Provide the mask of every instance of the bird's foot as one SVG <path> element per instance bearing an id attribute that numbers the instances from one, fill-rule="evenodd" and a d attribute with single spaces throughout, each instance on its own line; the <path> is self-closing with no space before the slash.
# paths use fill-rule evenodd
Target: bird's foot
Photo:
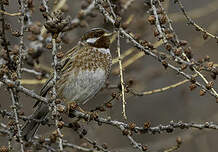
<path id="1" fill-rule="evenodd" d="M 75 102 L 70 102 L 69 104 L 68 102 L 67 109 L 67 113 L 69 117 L 74 117 L 73 111 L 74 112 L 76 110 L 77 110 L 85 114 L 89 113 L 88 112 L 84 110 Z"/>
<path id="2" fill-rule="evenodd" d="M 67 104 L 67 113 L 69 117 L 74 117 L 73 111 L 74 112 L 78 106 L 76 102 L 71 102 Z"/>

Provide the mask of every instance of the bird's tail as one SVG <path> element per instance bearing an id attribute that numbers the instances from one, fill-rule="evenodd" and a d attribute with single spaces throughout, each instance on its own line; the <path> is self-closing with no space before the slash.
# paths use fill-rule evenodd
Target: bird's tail
<path id="1" fill-rule="evenodd" d="M 22 135 L 24 139 L 24 140 L 29 141 L 35 134 L 39 127 L 40 124 L 41 123 L 33 120 L 31 120 L 27 122 L 22 129 Z M 49 111 L 49 106 L 42 103 L 41 104 L 33 114 L 31 118 L 33 119 L 40 120 L 44 120 L 47 115 Z"/>

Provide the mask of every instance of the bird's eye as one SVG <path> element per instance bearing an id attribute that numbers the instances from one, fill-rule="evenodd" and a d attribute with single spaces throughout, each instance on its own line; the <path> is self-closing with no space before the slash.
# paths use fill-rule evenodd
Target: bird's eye
<path id="1" fill-rule="evenodd" d="M 94 29 L 93 29 L 90 31 L 84 34 L 82 38 L 82 41 L 88 41 L 86 40 L 91 39 L 93 42 L 94 38 L 96 39 L 97 38 L 100 38 L 103 34 L 104 36 L 105 30 L 99 29 L 100 28 L 96 28 Z"/>
<path id="2" fill-rule="evenodd" d="M 99 31 L 94 33 L 94 37 L 99 37 L 103 35 L 104 33 L 104 31 Z"/>

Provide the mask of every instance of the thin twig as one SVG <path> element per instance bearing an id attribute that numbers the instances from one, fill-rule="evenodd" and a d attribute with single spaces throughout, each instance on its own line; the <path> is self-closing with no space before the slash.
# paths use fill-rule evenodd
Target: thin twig
<path id="1" fill-rule="evenodd" d="M 163 151 L 166 152 L 172 152 L 177 150 L 181 147 L 177 145 L 173 146 Z"/>
<path id="2" fill-rule="evenodd" d="M 205 34 L 210 37 L 214 39 L 218 40 L 218 37 L 209 32 L 200 26 L 191 19 L 186 12 L 184 7 L 181 1 L 180 0 L 176 0 L 176 1 L 179 5 L 180 9 L 187 20 L 189 22 L 187 23 L 193 26 L 193 27 L 200 31 L 204 34 Z"/>
<path id="3" fill-rule="evenodd" d="M 11 62 L 11 58 L 9 52 L 9 47 L 8 49 L 9 43 L 6 38 L 5 23 L 5 21 L 4 14 L 1 14 L 1 21 L 2 25 L 1 23 L 2 29 L 1 34 L 1 38 L 3 42 L 2 43 L 3 48 L 7 51 L 7 56 L 9 60 L 9 64 Z M 4 10 L 4 6 L 2 3 L 1 5 L 1 10 L 6 11 Z"/>
<path id="4" fill-rule="evenodd" d="M 162 32 L 162 29 L 160 24 L 159 19 L 157 12 L 157 10 L 154 4 L 153 5 L 153 0 L 150 0 L 151 8 L 152 6 L 153 13 L 155 17 L 155 24 L 157 28 L 158 32 L 159 30 L 159 35 L 160 39 L 162 39 L 164 44 L 167 43 L 166 37 L 164 32 Z"/>
<path id="5" fill-rule="evenodd" d="M 129 7 L 130 5 L 131 7 L 131 4 L 136 0 L 127 0 L 127 1 L 124 5 L 122 11 L 121 9 L 122 12 L 126 11 Z"/>
<path id="6" fill-rule="evenodd" d="M 184 80 L 174 84 L 161 88 L 149 91 L 139 92 L 134 90 L 130 88 L 127 89 L 133 94 L 138 96 L 149 95 L 156 93 L 164 92 L 165 91 L 170 89 L 175 88 L 179 86 L 188 82 L 190 81 L 186 79 L 187 80 Z"/>
<path id="7" fill-rule="evenodd" d="M 120 59 L 122 60 L 126 57 L 133 53 L 135 50 L 135 48 L 131 48 L 129 49 L 123 52 L 125 53 L 121 54 Z M 115 64 L 119 62 L 119 58 L 117 57 L 112 60 L 112 64 Z"/>
<path id="8" fill-rule="evenodd" d="M 126 108 L 125 93 L 125 89 L 124 84 L 125 86 L 123 75 L 123 71 L 121 58 L 120 47 L 120 32 L 118 29 L 117 34 L 117 48 L 118 58 L 120 70 L 120 79 L 121 83 L 122 95 L 123 109 L 122 113 L 124 118 L 127 119 L 126 112 Z"/>
<path id="9" fill-rule="evenodd" d="M 161 30 L 159 21 L 158 16 L 157 14 L 155 5 L 154 5 L 152 0 L 151 1 L 151 3 L 154 15 L 155 15 L 156 21 L 156 25 L 161 36 L 163 36 L 164 39 L 162 40 L 166 40 L 165 35 L 163 35 L 162 30 Z M 160 1 L 158 0 L 157 1 L 158 3 L 161 8 L 167 19 L 167 23 L 168 23 L 170 29 L 174 34 L 177 45 L 179 45 L 179 40 L 172 27 L 170 19 L 169 19 L 167 14 L 165 12 L 163 7 L 162 6 Z M 181 9 L 186 17 L 189 21 L 191 23 L 195 25 L 195 23 L 188 17 L 180 0 L 176 1 L 179 3 Z M 208 82 L 207 79 L 197 70 L 195 66 L 193 66 L 194 71 L 199 75 L 206 84 L 207 86 Z M 184 52 L 184 49 L 182 53 L 182 54 L 189 63 L 191 63 L 190 59 L 187 56 Z M 211 89 L 214 94 L 218 97 L 218 95 L 214 88 L 212 87 Z M 171 52 L 172 55 L 175 55 L 173 54 L 175 53 Z M 178 57 L 177 59 L 179 59 Z"/>
<path id="10" fill-rule="evenodd" d="M 46 83 L 48 79 L 44 78 L 46 79 L 36 80 L 38 79 L 22 79 L 18 81 L 23 85 L 32 85 L 45 84 Z"/>
<path id="11" fill-rule="evenodd" d="M 33 69 L 23 68 L 21 68 L 21 72 L 25 72 L 33 74 L 37 76 L 41 76 L 43 74 L 40 72 L 38 72 Z"/>
<path id="12" fill-rule="evenodd" d="M 135 53 L 135 55 L 131 57 L 127 60 L 122 63 L 122 65 L 123 69 L 124 69 L 132 64 L 136 62 L 136 60 L 140 59 L 141 57 L 145 56 L 145 53 L 143 52 L 137 52 L 139 53 Z M 132 48 L 124 52 L 121 56 L 121 58 L 122 60 L 131 53 L 132 53 L 131 50 L 132 49 L 134 48 Z M 152 45 L 156 48 L 160 46 L 163 42 L 162 41 L 158 41 L 156 42 Z M 112 73 L 117 74 L 119 73 L 119 67 L 118 67 L 114 69 L 113 69 Z M 118 58 L 116 58 L 112 61 L 115 61 L 112 63 L 114 63 L 118 62 Z M 156 50 L 159 52 L 161 51 Z M 153 51 L 155 51 L 154 49 Z M 135 50 L 135 47 L 134 49 Z"/>
<path id="13" fill-rule="evenodd" d="M 110 1 L 111 0 L 107 0 L 107 2 L 109 6 L 111 13 L 114 19 L 116 19 L 116 13 L 115 15 L 114 11 L 112 7 L 112 5 Z"/>
<path id="14" fill-rule="evenodd" d="M 136 148 L 143 152 L 144 151 L 146 150 L 143 150 L 143 148 L 142 144 L 135 141 L 132 136 L 128 134 L 127 136 L 134 148 Z M 119 128 L 123 131 L 125 130 L 124 126 L 120 125 L 119 124 Z"/>
<path id="15" fill-rule="evenodd" d="M 10 87 L 9 91 L 11 95 L 12 104 L 12 108 L 14 112 L 14 116 L 16 125 L 18 132 L 18 136 L 20 144 L 21 152 L 24 152 L 24 146 L 22 138 L 20 125 L 19 121 L 17 108 L 19 107 L 17 107 L 18 103 L 16 101 L 14 93 L 12 89 Z"/>
<path id="16" fill-rule="evenodd" d="M 0 13 L 5 14 L 3 15 L 14 16 L 19 16 L 23 13 L 20 12 L 14 13 L 9 13 L 5 11 L 1 10 L 0 9 Z"/>
<path id="17" fill-rule="evenodd" d="M 58 126 L 58 122 L 57 117 L 58 113 L 57 108 L 55 101 L 57 96 L 56 89 L 56 85 L 55 87 L 56 83 L 58 74 L 57 72 L 57 68 L 56 70 L 58 62 L 57 59 L 57 55 L 56 40 L 54 37 L 52 40 L 53 52 L 52 50 L 53 62 L 53 68 L 54 66 L 53 71 L 54 69 L 53 75 L 53 79 L 54 85 L 52 90 L 54 99 L 53 103 L 54 109 L 53 108 L 55 115 L 55 122 L 57 129 L 59 141 L 59 147 L 61 152 L 63 151 L 63 140 L 62 138 L 63 136 L 61 132 L 59 127 Z"/>
<path id="18" fill-rule="evenodd" d="M 186 129 L 194 128 L 201 129 L 211 129 L 218 130 L 218 124 L 216 124 L 212 122 L 199 123 L 195 123 L 189 122 L 191 123 L 186 123 L 181 121 L 177 122 L 172 121 L 167 125 L 161 125 L 161 124 L 157 126 L 151 127 L 150 126 L 145 128 L 146 127 L 135 126 L 133 129 L 134 131 L 142 133 L 149 133 L 151 134 L 160 133 L 164 131 L 169 132 L 173 132 L 175 128 Z M 85 114 L 81 112 L 77 111 L 73 111 L 73 115 L 77 117 L 78 118 L 82 118 L 85 120 L 92 120 L 97 122 L 100 123 L 106 124 L 117 127 L 120 129 L 119 127 L 122 126 L 126 129 L 130 129 L 129 124 L 127 124 L 123 122 L 115 120 L 108 119 L 101 117 L 100 116 L 94 119 L 90 119 L 90 115 L 89 114 Z"/>
<path id="19" fill-rule="evenodd" d="M 18 83 L 15 83 L 15 82 L 5 78 L 1 80 L 0 81 L 4 83 L 2 84 L 6 84 L 6 86 L 12 86 L 16 88 L 17 90 L 18 91 L 19 91 L 25 94 L 26 95 L 27 95 L 33 98 L 45 103 L 46 104 L 48 104 L 48 99 L 44 97 L 40 96 L 37 94 L 32 90 L 30 90 L 24 87 Z"/>
<path id="20" fill-rule="evenodd" d="M 48 2 L 48 0 L 42 0 L 42 4 L 45 9 L 45 12 L 48 13 L 49 13 L 49 9 L 47 4 Z"/>
<path id="21" fill-rule="evenodd" d="M 69 147 L 80 151 L 89 152 L 94 152 L 96 151 L 90 148 L 87 148 L 83 147 L 70 143 L 64 143 L 62 144 L 66 147 Z"/>
<path id="22" fill-rule="evenodd" d="M 158 56 L 149 50 L 145 48 L 133 38 L 121 28 L 121 31 L 124 35 L 125 36 L 133 43 L 139 48 L 145 52 L 146 53 L 150 55 L 157 60 L 157 61 L 162 62 Z M 167 66 L 173 70 L 177 72 L 187 79 L 191 80 L 192 77 L 171 64 L 167 63 Z M 202 88 L 202 89 L 206 91 L 216 98 L 218 97 L 215 93 L 210 90 L 209 90 L 203 85 L 197 81 L 196 80 L 196 85 Z"/>
<path id="23" fill-rule="evenodd" d="M 21 7 L 20 10 L 21 13 L 20 18 L 21 23 L 20 36 L 19 52 L 18 58 L 17 69 L 17 74 L 19 79 L 21 79 L 21 74 L 22 60 L 23 56 L 24 42 L 24 32 L 25 24 L 24 26 L 25 22 L 24 20 L 25 10 L 25 4 L 24 0 L 21 0 L 20 3 L 21 6 L 19 7 Z"/>

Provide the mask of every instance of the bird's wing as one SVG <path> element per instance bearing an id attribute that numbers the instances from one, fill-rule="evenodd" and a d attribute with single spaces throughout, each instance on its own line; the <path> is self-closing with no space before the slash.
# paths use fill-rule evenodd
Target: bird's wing
<path id="1" fill-rule="evenodd" d="M 66 53 L 63 58 L 60 62 L 61 68 L 61 70 L 59 74 L 61 74 L 58 76 L 61 76 L 63 72 L 64 72 L 66 67 L 70 64 L 75 55 L 80 50 L 81 46 L 85 45 L 79 42 L 76 46 L 67 52 Z M 53 73 L 52 73 L 48 80 L 46 82 L 41 89 L 40 94 L 42 96 L 46 96 L 47 92 L 53 87 L 53 83 L 52 81 L 53 77 Z"/>
<path id="2" fill-rule="evenodd" d="M 62 74 L 66 69 L 69 65 L 70 63 L 71 65 L 72 60 L 75 56 L 82 46 L 84 46 L 84 44 L 80 42 L 78 42 L 78 44 L 73 48 L 67 52 L 66 53 L 61 61 L 60 60 L 61 69 L 60 73 L 59 73 L 61 77 Z M 40 94 L 41 96 L 45 97 L 50 89 L 52 88 L 54 84 L 53 83 L 53 73 L 52 73 L 48 80 L 46 82 L 41 89 Z M 39 102 L 38 100 L 34 106 L 35 108 L 39 103 Z"/>
<path id="3" fill-rule="evenodd" d="M 41 96 L 45 97 L 47 93 L 52 87 L 53 86 L 52 81 L 53 77 L 53 73 L 52 73 L 48 80 L 46 82 L 43 86 L 40 91 L 40 96 Z M 38 99 L 38 101 L 36 101 L 36 103 L 32 106 L 35 107 L 39 105 L 39 103 L 41 103 Z"/>
<path id="4" fill-rule="evenodd" d="M 85 44 L 81 42 L 77 42 L 79 43 L 73 48 L 66 53 L 64 57 L 60 62 L 62 68 L 61 69 L 61 73 L 63 73 L 69 66 L 72 62 L 75 57 L 78 53 L 81 48 L 81 47 L 85 47 Z"/>
<path id="5" fill-rule="evenodd" d="M 46 82 L 43 86 L 40 91 L 40 95 L 44 97 L 45 97 L 48 91 L 52 88 L 53 84 L 52 82 L 53 78 L 53 73 L 52 73 L 48 80 Z"/>

